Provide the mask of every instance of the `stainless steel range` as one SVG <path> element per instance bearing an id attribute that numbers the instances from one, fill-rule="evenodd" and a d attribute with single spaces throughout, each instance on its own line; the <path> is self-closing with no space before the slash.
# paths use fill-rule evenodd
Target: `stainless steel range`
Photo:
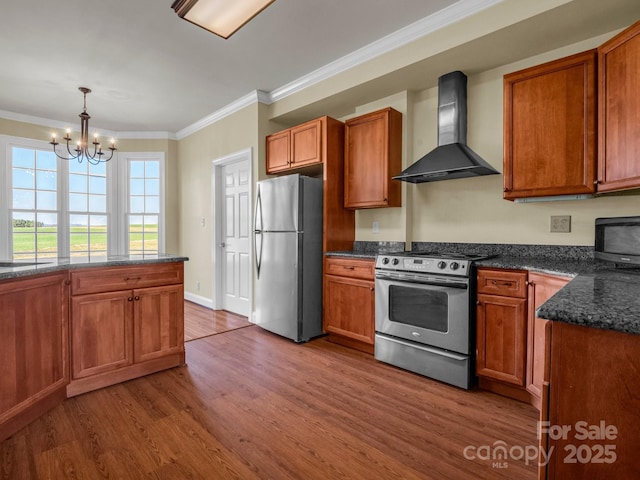
<path id="1" fill-rule="evenodd" d="M 401 252 L 399 253 L 378 255 L 376 262 L 375 298 L 376 310 L 375 358 L 381 361 L 466 389 L 472 388 L 474 378 L 475 310 L 475 275 L 473 262 L 487 256 L 425 252 Z"/>

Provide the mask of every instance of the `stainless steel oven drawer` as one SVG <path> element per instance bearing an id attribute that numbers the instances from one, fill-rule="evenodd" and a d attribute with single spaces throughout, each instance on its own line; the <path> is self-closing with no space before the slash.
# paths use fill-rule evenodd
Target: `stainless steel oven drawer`
<path id="1" fill-rule="evenodd" d="M 473 379 L 471 360 L 469 356 L 443 350 L 376 333 L 374 355 L 377 360 L 465 389 L 470 389 L 473 385 Z"/>

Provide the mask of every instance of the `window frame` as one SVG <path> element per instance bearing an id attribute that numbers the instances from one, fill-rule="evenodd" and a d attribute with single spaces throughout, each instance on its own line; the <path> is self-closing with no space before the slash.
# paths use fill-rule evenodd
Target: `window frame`
<path id="1" fill-rule="evenodd" d="M 160 173 L 158 227 L 158 254 L 165 253 L 166 177 L 165 152 L 115 152 L 113 160 L 106 162 L 107 200 L 107 252 L 108 256 L 129 255 L 128 236 L 129 162 L 137 160 L 158 160 Z M 13 210 L 12 159 L 12 151 L 13 147 L 51 151 L 50 143 L 46 141 L 0 134 L 0 189 L 4 190 L 0 195 L 0 227 L 4 225 L 0 230 L 0 258 L 9 260 L 13 259 L 13 228 L 11 211 Z M 58 258 L 69 258 L 71 254 L 70 245 L 69 165 L 70 160 L 57 158 L 57 201 L 56 210 L 58 222 Z"/>

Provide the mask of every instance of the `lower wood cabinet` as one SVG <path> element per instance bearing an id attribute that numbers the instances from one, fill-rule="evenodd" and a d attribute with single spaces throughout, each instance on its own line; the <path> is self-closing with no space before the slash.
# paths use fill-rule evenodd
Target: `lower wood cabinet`
<path id="1" fill-rule="evenodd" d="M 324 329 L 330 341 L 344 345 L 369 353 L 373 353 L 375 328 L 374 268 L 374 259 L 363 259 L 328 257 L 325 260 L 325 267 L 323 301 L 324 305 L 323 314 Z"/>
<path id="2" fill-rule="evenodd" d="M 527 301 L 525 289 L 527 272 L 517 271 L 478 270 L 478 279 L 476 345 L 477 349 L 476 372 L 479 377 L 502 382 L 524 388 L 525 380 Z"/>
<path id="3" fill-rule="evenodd" d="M 526 389 L 531 395 L 531 403 L 540 410 L 543 384 L 548 381 L 550 365 L 548 351 L 550 347 L 549 326 L 550 320 L 541 319 L 536 317 L 535 313 L 538 308 L 569 282 L 569 278 L 537 273 L 529 273 L 528 290 L 529 306 L 527 336 L 527 358 Z"/>
<path id="4" fill-rule="evenodd" d="M 184 363 L 183 264 L 159 264 L 145 267 L 90 269 L 71 273 L 72 288 L 71 293 L 71 382 L 66 390 L 69 396 L 75 395 Z M 78 292 L 93 291 L 102 289 L 110 291 L 77 295 Z M 131 288 L 137 284 L 154 285 L 144 288 Z M 109 278 L 108 282 L 97 282 L 101 278 Z"/>
<path id="5" fill-rule="evenodd" d="M 69 381 L 68 348 L 68 274 L 67 271 L 15 280 L 0 281 L 0 442 L 66 398 L 66 387 Z"/>

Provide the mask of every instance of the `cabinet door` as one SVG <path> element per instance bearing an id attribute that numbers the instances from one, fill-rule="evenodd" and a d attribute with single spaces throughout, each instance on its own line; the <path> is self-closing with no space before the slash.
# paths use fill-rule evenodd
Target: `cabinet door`
<path id="1" fill-rule="evenodd" d="M 29 279 L 0 282 L 0 441 L 6 438 L 57 403 L 51 400 L 61 390 L 58 401 L 64 399 L 64 389 L 69 380 L 68 357 L 68 313 L 67 272 Z"/>
<path id="2" fill-rule="evenodd" d="M 391 180 L 392 176 L 400 173 L 401 161 L 401 113 L 389 108 L 352 119 L 345 123 L 345 208 L 356 208 L 396 207 L 401 205 L 401 197 L 400 182 Z"/>
<path id="3" fill-rule="evenodd" d="M 604 44 L 598 49 L 599 55 L 599 157 L 598 190 L 602 192 L 640 187 L 640 121 L 640 97 L 637 93 L 640 89 L 640 21 Z"/>
<path id="4" fill-rule="evenodd" d="M 266 139 L 266 173 L 269 174 L 274 173 L 288 169 L 290 165 L 290 130 L 286 130 L 269 136 Z"/>
<path id="5" fill-rule="evenodd" d="M 524 386 L 525 376 L 526 345 L 526 299 L 513 298 L 489 295 L 478 295 L 477 318 L 477 363 L 476 367 L 478 375 L 520 386 Z"/>
<path id="6" fill-rule="evenodd" d="M 330 275 L 325 275 L 324 284 L 324 327 L 327 332 L 337 334 L 362 343 L 373 345 L 374 341 L 375 323 L 374 283 L 370 281 Z"/>
<path id="7" fill-rule="evenodd" d="M 118 369 L 130 365 L 133 359 L 132 334 L 133 330 L 133 294 L 131 290 L 114 292 L 75 296 L 71 297 L 71 322 L 72 378 L 77 379 Z"/>
<path id="8" fill-rule="evenodd" d="M 295 127 L 290 130 L 291 140 L 291 167 L 294 168 L 318 163 L 322 163 L 322 119 L 317 119 Z"/>
<path id="9" fill-rule="evenodd" d="M 596 49 L 510 74 L 504 77 L 504 198 L 512 200 L 517 198 L 591 193 L 595 191 L 596 73 Z"/>
<path id="10" fill-rule="evenodd" d="M 546 335 L 548 320 L 537 318 L 535 314 L 536 309 L 550 298 L 558 291 L 569 282 L 570 279 L 548 275 L 529 273 L 529 308 L 528 321 L 526 389 L 540 400 L 543 383 L 548 380 L 548 371 L 549 365 L 547 352 L 550 340 Z M 535 402 L 536 406 L 540 402 Z"/>
<path id="11" fill-rule="evenodd" d="M 184 348 L 184 294 L 182 285 L 169 286 L 134 290 L 134 359 L 136 363 L 149 360 L 169 354 L 182 352 Z"/>

